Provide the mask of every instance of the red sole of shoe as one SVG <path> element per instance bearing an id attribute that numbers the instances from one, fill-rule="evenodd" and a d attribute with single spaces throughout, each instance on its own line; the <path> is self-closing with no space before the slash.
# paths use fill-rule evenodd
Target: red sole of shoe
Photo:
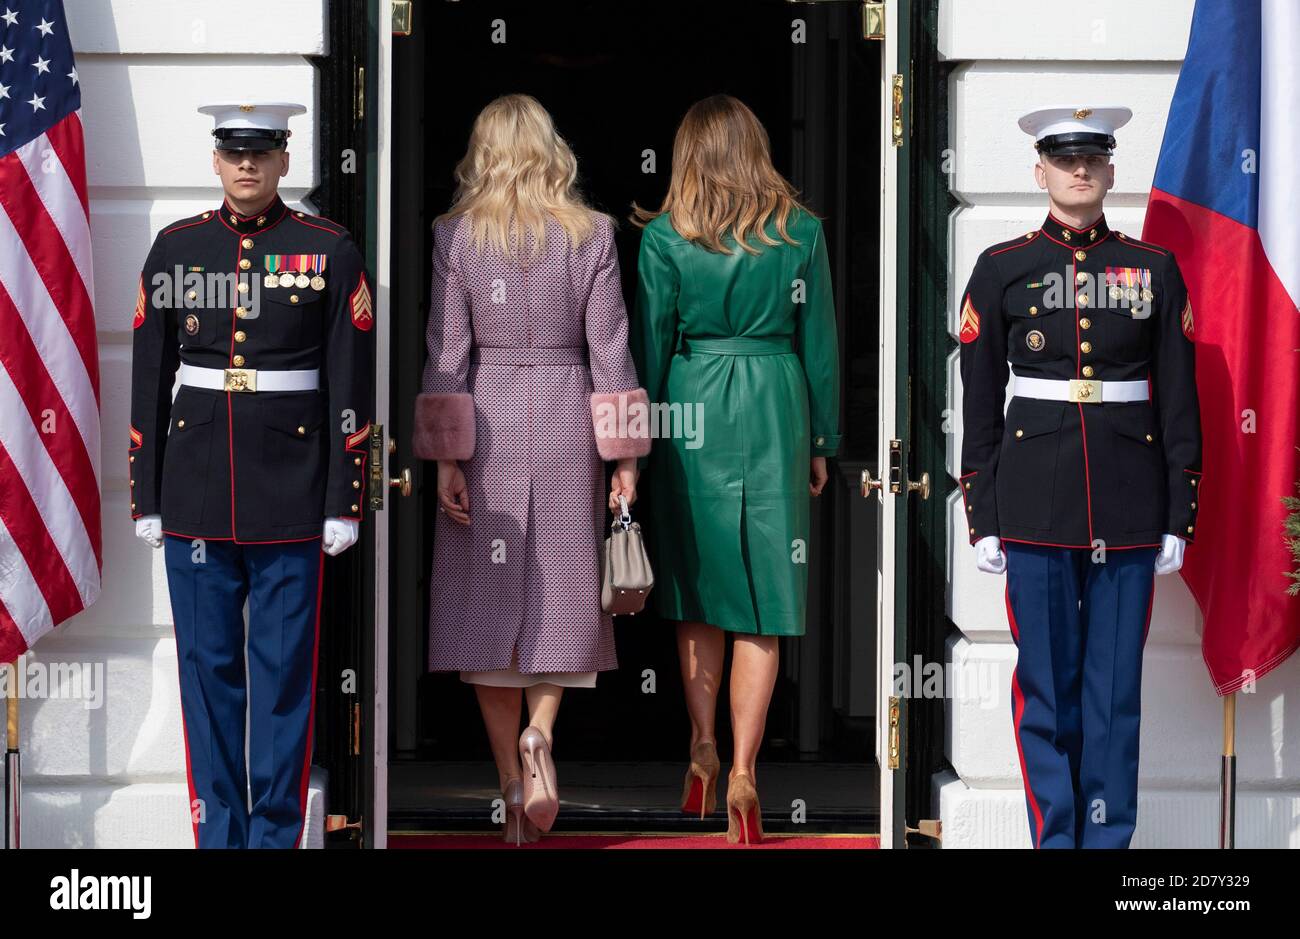
<path id="1" fill-rule="evenodd" d="M 698 776 L 693 779 L 691 787 L 686 800 L 681 807 L 682 813 L 698 816 L 701 812 L 703 804 L 704 793 L 703 784 Z"/>

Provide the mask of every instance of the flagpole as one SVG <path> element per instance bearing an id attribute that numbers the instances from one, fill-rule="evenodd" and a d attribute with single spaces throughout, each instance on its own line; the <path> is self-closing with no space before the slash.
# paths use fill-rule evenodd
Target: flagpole
<path id="1" fill-rule="evenodd" d="M 6 849 L 20 847 L 21 772 L 19 745 L 19 702 L 17 684 L 17 662 L 8 665 L 9 672 L 6 684 L 6 709 L 7 713 L 6 728 L 7 746 L 5 754 L 5 836 L 4 845 Z"/>
<path id="2" fill-rule="evenodd" d="M 1235 707 L 1236 693 L 1234 692 L 1223 698 L 1223 753 L 1221 766 L 1219 843 L 1221 849 L 1230 849 L 1235 847 L 1235 794 L 1236 772 L 1235 737 Z"/>

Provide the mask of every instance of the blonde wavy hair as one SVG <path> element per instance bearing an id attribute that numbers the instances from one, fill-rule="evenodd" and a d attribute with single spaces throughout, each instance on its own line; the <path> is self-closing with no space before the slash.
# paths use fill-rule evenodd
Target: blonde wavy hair
<path id="1" fill-rule="evenodd" d="M 480 255 L 489 244 L 506 257 L 522 257 L 521 244 L 527 246 L 526 256 L 534 257 L 545 247 L 547 219 L 553 219 L 560 225 L 569 244 L 578 246 L 592 234 L 597 213 L 588 205 L 577 188 L 577 161 L 567 142 L 558 134 L 551 116 L 534 96 L 510 93 L 491 101 L 475 119 L 465 155 L 455 168 L 456 188 L 450 208 L 434 222 L 464 215 L 469 219 L 472 246 Z"/>
<path id="2" fill-rule="evenodd" d="M 671 213 L 672 227 L 686 239 L 716 252 L 732 254 L 722 239 L 729 234 L 748 254 L 760 253 L 747 242 L 751 233 L 761 242 L 772 247 L 780 243 L 765 232 L 768 221 L 773 218 L 780 238 L 790 244 L 799 244 L 787 232 L 787 223 L 793 210 L 810 211 L 797 199 L 798 191 L 773 167 L 768 133 L 748 106 L 730 95 L 720 94 L 696 102 L 685 114 L 674 138 L 671 181 L 667 195 L 658 212 L 644 209 L 634 204 L 630 221 L 641 228 L 663 213 Z"/>

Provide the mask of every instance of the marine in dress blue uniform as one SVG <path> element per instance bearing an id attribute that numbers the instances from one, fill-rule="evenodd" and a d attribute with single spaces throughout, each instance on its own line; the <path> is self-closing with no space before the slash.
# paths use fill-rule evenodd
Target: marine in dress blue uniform
<path id="1" fill-rule="evenodd" d="M 129 475 L 136 531 L 156 547 L 163 543 L 176 635 L 187 768 L 196 843 L 200 847 L 296 847 L 301 839 L 310 762 L 324 553 L 336 554 L 355 541 L 363 510 L 372 393 L 373 309 L 360 253 L 345 228 L 285 205 L 275 190 L 289 117 L 307 110 L 299 104 L 236 104 L 200 108 L 215 117 L 215 167 L 225 160 L 223 205 L 167 226 L 157 237 L 142 269 L 134 317 Z M 243 186 L 270 194 L 255 206 L 236 196 Z M 271 168 L 261 183 L 253 162 L 259 153 Z"/>
<path id="2" fill-rule="evenodd" d="M 1012 713 L 1034 847 L 1128 847 L 1136 822 L 1142 652 L 1150 622 L 1155 574 L 1178 569 L 1184 543 L 1194 539 L 1201 480 L 1201 436 L 1194 370 L 1193 315 L 1183 279 L 1172 252 L 1110 229 L 1097 199 L 1090 224 L 1070 224 L 1050 213 L 1040 228 L 981 253 L 961 300 L 959 333 L 964 415 L 960 486 L 970 536 L 983 569 L 1007 573 L 1006 612 L 1019 657 L 1011 685 Z M 1132 116 L 1126 108 L 1046 108 L 1022 117 L 1021 127 L 1035 137 L 1038 151 L 1060 171 L 1109 175 L 1115 130 Z"/>

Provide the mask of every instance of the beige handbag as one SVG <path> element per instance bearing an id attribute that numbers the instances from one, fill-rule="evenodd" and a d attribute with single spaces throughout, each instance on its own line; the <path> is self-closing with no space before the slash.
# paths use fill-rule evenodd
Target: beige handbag
<path id="1" fill-rule="evenodd" d="M 610 536 L 605 540 L 604 549 L 601 603 L 604 611 L 614 615 L 634 614 L 643 609 L 646 597 L 654 583 L 653 574 L 643 542 L 640 525 L 632 521 L 626 500 L 619 496 L 621 515 L 612 521 Z"/>

